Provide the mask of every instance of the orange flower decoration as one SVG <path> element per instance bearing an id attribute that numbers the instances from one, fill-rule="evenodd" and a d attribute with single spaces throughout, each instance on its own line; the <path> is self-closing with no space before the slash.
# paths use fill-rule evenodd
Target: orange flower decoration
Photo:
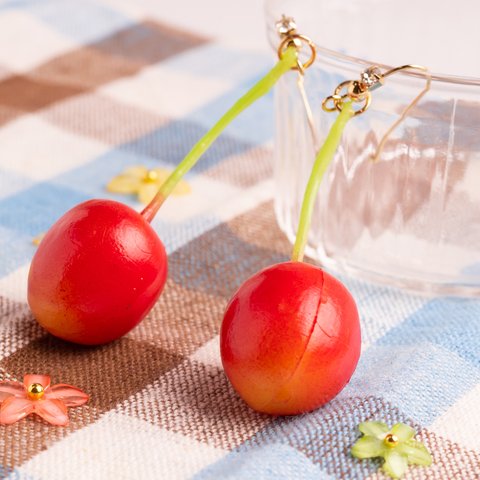
<path id="1" fill-rule="evenodd" d="M 12 424 L 34 412 L 52 425 L 65 426 L 69 421 L 67 407 L 74 407 L 83 405 L 88 401 L 89 396 L 76 387 L 64 384 L 50 385 L 50 377 L 46 375 L 37 375 L 29 374 L 24 376 L 23 384 L 19 382 L 0 382 L 0 424 Z"/>

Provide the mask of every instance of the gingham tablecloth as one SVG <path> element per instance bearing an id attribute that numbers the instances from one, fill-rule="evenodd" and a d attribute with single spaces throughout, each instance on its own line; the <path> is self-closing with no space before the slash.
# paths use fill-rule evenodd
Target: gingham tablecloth
<path id="1" fill-rule="evenodd" d="M 357 424 L 363 420 L 403 421 L 415 427 L 435 458 L 432 468 L 411 468 L 406 479 L 480 479 L 480 301 L 441 298 L 431 300 L 344 279 L 359 304 L 364 348 L 357 370 L 348 386 L 335 400 L 311 414 L 288 418 L 273 418 L 253 412 L 235 395 L 220 366 L 218 333 L 225 302 L 244 279 L 262 267 L 287 258 L 291 248 L 276 224 L 272 208 L 271 151 L 273 105 L 270 96 L 240 116 L 187 177 L 193 192 L 188 196 L 170 198 L 153 224 L 169 251 L 170 274 L 164 293 L 155 308 L 139 326 L 119 341 L 97 348 L 77 347 L 48 336 L 34 321 L 26 303 L 26 276 L 35 247 L 31 239 L 44 231 L 68 208 L 91 197 L 116 198 L 140 208 L 134 197 L 109 195 L 104 185 L 129 165 L 172 168 L 216 118 L 272 64 L 272 56 L 243 51 L 163 22 L 161 13 L 122 2 L 20 0 L 0 3 L 0 377 L 21 380 L 24 373 L 50 373 L 54 382 L 74 383 L 92 396 L 87 406 L 70 410 L 71 424 L 65 428 L 52 427 L 32 417 L 0 429 L 0 461 L 3 478 L 32 480 L 75 479 L 380 479 L 379 461 L 360 461 L 351 457 L 348 450 L 358 437 Z"/>

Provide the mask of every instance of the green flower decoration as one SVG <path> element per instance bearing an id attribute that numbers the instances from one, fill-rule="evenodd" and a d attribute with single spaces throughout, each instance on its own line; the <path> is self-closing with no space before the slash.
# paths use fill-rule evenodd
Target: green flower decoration
<path id="1" fill-rule="evenodd" d="M 420 442 L 414 440 L 415 430 L 409 426 L 402 423 L 395 424 L 391 429 L 384 423 L 376 421 L 363 422 L 359 424 L 359 430 L 364 434 L 353 446 L 350 453 L 355 457 L 362 459 L 376 457 L 383 457 L 385 461 L 383 465 L 383 469 L 386 474 L 395 479 L 401 478 L 407 470 L 409 464 L 428 466 L 432 464 L 432 458 L 426 447 Z"/>

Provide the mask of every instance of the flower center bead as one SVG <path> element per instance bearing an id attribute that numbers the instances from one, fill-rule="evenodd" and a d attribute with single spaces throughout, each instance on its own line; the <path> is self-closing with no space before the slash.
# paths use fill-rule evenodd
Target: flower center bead
<path id="1" fill-rule="evenodd" d="M 392 434 L 387 434 L 384 439 L 384 442 L 387 446 L 392 448 L 398 445 L 399 441 L 398 437 L 396 435 Z"/>
<path id="2" fill-rule="evenodd" d="M 44 393 L 44 389 L 42 385 L 38 383 L 34 383 L 29 386 L 27 390 L 28 396 L 30 399 L 37 400 L 43 397 Z"/>
<path id="3" fill-rule="evenodd" d="M 152 182 L 152 183 L 157 181 L 158 177 L 158 173 L 157 172 L 153 170 L 149 170 L 146 175 L 144 181 L 149 183 Z"/>

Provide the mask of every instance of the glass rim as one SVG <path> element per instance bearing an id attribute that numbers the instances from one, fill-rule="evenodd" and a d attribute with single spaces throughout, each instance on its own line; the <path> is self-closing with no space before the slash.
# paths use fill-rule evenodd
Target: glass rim
<path id="1" fill-rule="evenodd" d="M 314 42 L 317 53 L 317 60 L 321 60 L 318 54 L 320 52 L 336 60 L 364 65 L 366 67 L 377 66 L 383 69 L 390 69 L 394 66 L 386 64 L 372 61 L 346 54 L 321 46 Z M 480 78 L 474 77 L 447 74 L 432 72 L 430 72 L 431 80 L 436 82 L 469 86 L 480 86 Z M 411 77 L 414 77 L 424 79 L 425 75 L 419 72 L 409 71 L 398 72 Z"/>
<path id="2" fill-rule="evenodd" d="M 366 59 L 342 53 L 332 49 L 319 45 L 316 41 L 312 39 L 317 52 L 317 61 L 319 52 L 338 61 L 354 63 L 369 67 L 374 65 L 387 70 L 394 66 L 388 64 L 371 61 Z M 432 82 L 457 85 L 461 85 L 469 87 L 472 86 L 476 87 L 480 85 L 480 77 L 475 77 L 433 72 L 429 72 L 430 76 Z M 267 33 L 270 29 L 274 30 L 274 23 L 270 24 L 269 22 L 273 17 L 273 5 L 275 0 L 264 0 L 264 13 L 267 20 Z M 410 70 L 406 70 L 399 73 L 411 77 L 424 79 L 426 75 Z M 269 42 L 271 47 L 276 50 L 278 45 L 273 44 L 269 35 Z M 304 34 L 308 36 L 308 31 Z M 429 65 L 424 66 L 428 68 Z"/>

